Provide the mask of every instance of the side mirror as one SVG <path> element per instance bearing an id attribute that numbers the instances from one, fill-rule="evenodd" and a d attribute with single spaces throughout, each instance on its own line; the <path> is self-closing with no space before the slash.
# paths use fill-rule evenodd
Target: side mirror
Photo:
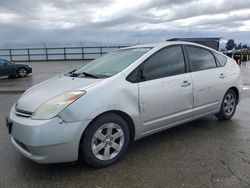
<path id="1" fill-rule="evenodd" d="M 142 67 L 140 69 L 140 77 L 142 81 L 145 81 L 145 78 L 144 73 Z"/>
<path id="2" fill-rule="evenodd" d="M 5 66 L 7 66 L 9 64 L 5 62 L 4 65 Z"/>
<path id="3" fill-rule="evenodd" d="M 130 73 L 130 75 L 125 79 L 128 81 L 133 83 L 137 83 L 145 80 L 145 79 L 143 75 L 142 67 L 140 66 L 138 67 Z"/>

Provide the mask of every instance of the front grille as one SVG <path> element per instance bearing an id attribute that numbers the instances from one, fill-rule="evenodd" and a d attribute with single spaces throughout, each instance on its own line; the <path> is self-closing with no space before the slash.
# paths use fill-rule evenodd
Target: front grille
<path id="1" fill-rule="evenodd" d="M 29 118 L 30 116 L 31 118 L 32 112 L 21 110 L 17 108 L 15 108 L 15 114 L 18 116 Z"/>

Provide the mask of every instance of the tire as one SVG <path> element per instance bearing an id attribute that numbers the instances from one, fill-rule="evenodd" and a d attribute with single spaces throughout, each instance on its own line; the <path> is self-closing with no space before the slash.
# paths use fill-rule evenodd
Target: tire
<path id="1" fill-rule="evenodd" d="M 220 110 L 217 114 L 214 115 L 220 120 L 229 120 L 234 114 L 236 109 L 237 103 L 237 98 L 235 92 L 231 89 L 229 89 L 226 93 L 224 97 L 223 98 L 223 99 Z"/>
<path id="2" fill-rule="evenodd" d="M 25 68 L 22 67 L 18 69 L 17 72 L 18 77 L 23 78 L 23 77 L 27 77 L 28 73 L 28 70 Z"/>
<path id="3" fill-rule="evenodd" d="M 86 129 L 82 137 L 80 145 L 80 160 L 84 160 L 86 162 L 90 165 L 96 168 L 102 168 L 113 164 L 119 160 L 125 153 L 129 145 L 130 135 L 129 129 L 127 124 L 124 119 L 117 115 L 112 113 L 106 113 L 93 121 Z"/>

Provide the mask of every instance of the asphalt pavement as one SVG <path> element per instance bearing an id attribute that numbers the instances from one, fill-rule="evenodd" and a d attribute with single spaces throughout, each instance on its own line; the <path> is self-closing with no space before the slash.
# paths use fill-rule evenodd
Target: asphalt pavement
<path id="1" fill-rule="evenodd" d="M 22 79 L 16 78 L 0 77 L 0 94 L 3 93 L 1 94 L 8 93 L 6 94 L 15 93 L 23 93 L 25 90 L 34 85 L 50 78 L 54 76 L 60 75 L 64 73 L 66 73 L 82 66 L 89 62 L 90 61 L 53 61 L 45 62 L 47 61 L 43 62 L 21 62 L 19 63 L 27 64 L 31 66 L 33 70 L 33 73 Z"/>
<path id="2" fill-rule="evenodd" d="M 234 117 L 228 121 L 219 121 L 212 115 L 192 122 L 181 125 L 142 139 L 131 144 L 128 151 L 122 160 L 112 166 L 102 169 L 94 169 L 84 164 L 78 162 L 58 164 L 43 165 L 35 163 L 24 157 L 12 146 L 9 136 L 5 127 L 5 117 L 8 113 L 11 107 L 25 89 L 34 84 L 61 73 L 69 71 L 87 62 L 48 62 L 44 63 L 31 63 L 35 73 L 24 79 L 14 79 L 0 78 L 0 132 L 0 188 L 11 187 L 11 188 L 20 187 L 91 187 L 95 188 L 126 187 L 143 187 L 156 188 L 165 187 L 169 188 L 182 187 L 202 187 L 234 188 L 241 187 L 250 188 L 250 69 L 250 62 L 244 63 L 242 66 L 243 81 L 245 86 L 244 97 L 238 106 Z"/>

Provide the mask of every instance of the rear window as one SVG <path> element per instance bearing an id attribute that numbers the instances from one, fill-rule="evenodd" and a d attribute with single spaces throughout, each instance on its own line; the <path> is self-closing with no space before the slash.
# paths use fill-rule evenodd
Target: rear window
<path id="1" fill-rule="evenodd" d="M 213 53 L 216 58 L 218 63 L 219 63 L 220 66 L 224 66 L 226 64 L 227 58 L 224 56 L 218 53 Z"/>
<path id="2" fill-rule="evenodd" d="M 188 46 L 186 47 L 188 54 L 191 71 L 197 71 L 204 70 L 212 68 L 215 68 L 216 66 L 215 58 L 214 57 L 210 51 L 203 48 L 198 47 L 194 46 Z"/>

